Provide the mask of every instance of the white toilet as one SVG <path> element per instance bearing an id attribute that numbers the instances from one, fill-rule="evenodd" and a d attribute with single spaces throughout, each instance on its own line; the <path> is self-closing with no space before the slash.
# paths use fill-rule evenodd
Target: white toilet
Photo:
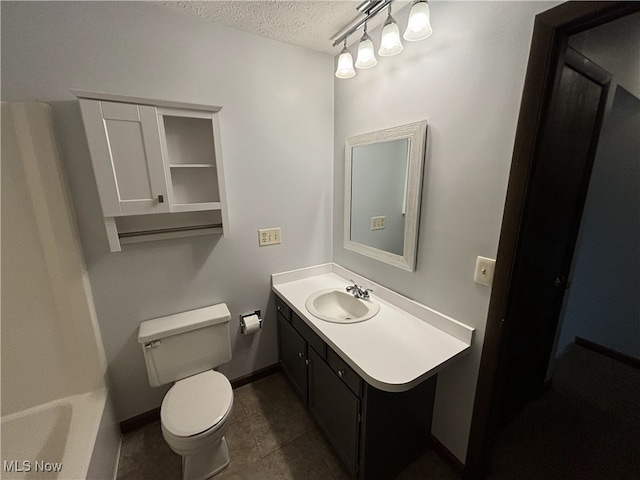
<path id="1" fill-rule="evenodd" d="M 229 323 L 231 316 L 226 304 L 220 304 L 142 322 L 139 329 L 138 341 L 142 344 L 147 371 L 151 387 L 175 382 L 164 397 L 161 408 L 161 422 L 163 437 L 172 450 L 182 456 L 183 480 L 201 480 L 208 479 L 222 470 L 229 464 L 229 454 L 224 436 L 233 406 L 233 392 L 229 381 L 223 374 L 212 370 L 232 359 Z"/>

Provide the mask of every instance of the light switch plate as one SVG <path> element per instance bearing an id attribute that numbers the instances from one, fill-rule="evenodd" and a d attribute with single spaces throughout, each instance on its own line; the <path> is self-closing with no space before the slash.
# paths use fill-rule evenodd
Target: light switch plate
<path id="1" fill-rule="evenodd" d="M 271 228 L 261 229 L 258 230 L 259 234 L 259 246 L 264 246 L 277 244 L 281 244 L 281 231 L 280 227 Z"/>
<path id="2" fill-rule="evenodd" d="M 490 286 L 492 285 L 495 267 L 495 260 L 486 257 L 478 256 L 477 258 L 475 270 L 474 281 L 479 284 Z"/>

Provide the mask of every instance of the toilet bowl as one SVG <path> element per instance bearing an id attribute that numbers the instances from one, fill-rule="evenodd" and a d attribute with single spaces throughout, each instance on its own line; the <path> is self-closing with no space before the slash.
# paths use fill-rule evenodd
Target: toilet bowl
<path id="1" fill-rule="evenodd" d="M 233 392 L 227 377 L 217 372 L 210 370 L 176 382 L 166 394 L 161 407 L 161 423 L 163 437 L 172 450 L 183 457 L 183 480 L 203 480 L 211 477 L 226 467 L 229 463 L 228 450 L 224 436 L 233 407 Z"/>
<path id="2" fill-rule="evenodd" d="M 138 340 L 142 346 L 150 385 L 157 386 L 173 383 L 163 399 L 161 407 L 161 425 L 163 437 L 171 449 L 182 457 L 183 480 L 204 480 L 210 478 L 225 468 L 229 463 L 229 452 L 224 436 L 233 407 L 233 393 L 229 379 L 213 369 L 231 360 L 231 348 L 229 322 L 231 317 L 226 304 L 215 305 L 142 322 L 139 329 Z"/>

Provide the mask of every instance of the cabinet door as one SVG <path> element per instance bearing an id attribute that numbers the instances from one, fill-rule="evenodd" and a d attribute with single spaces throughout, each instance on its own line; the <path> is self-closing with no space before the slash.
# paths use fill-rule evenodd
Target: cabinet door
<path id="1" fill-rule="evenodd" d="M 169 212 L 169 205 L 167 201 L 167 189 L 157 116 L 155 107 L 104 101 L 81 99 L 80 104 L 104 216 L 109 217 Z"/>
<path id="2" fill-rule="evenodd" d="M 308 402 L 309 408 L 318 423 L 352 475 L 356 475 L 358 458 L 359 425 L 360 401 L 312 348 L 309 348 L 309 397 Z"/>
<path id="3" fill-rule="evenodd" d="M 294 328 L 278 313 L 278 327 L 279 357 L 281 366 L 284 372 L 292 382 L 294 388 L 306 405 L 307 401 L 307 349 L 306 342 Z"/>

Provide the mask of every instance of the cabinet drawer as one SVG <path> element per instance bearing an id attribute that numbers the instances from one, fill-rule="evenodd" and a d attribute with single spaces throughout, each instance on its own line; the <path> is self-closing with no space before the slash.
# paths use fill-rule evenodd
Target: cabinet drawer
<path id="1" fill-rule="evenodd" d="M 361 380 L 357 373 L 341 358 L 330 348 L 327 348 L 327 362 L 331 368 L 342 380 L 356 395 L 360 396 L 360 392 Z"/>
<path id="2" fill-rule="evenodd" d="M 278 296 L 276 294 L 276 308 L 279 314 L 280 313 L 287 321 L 291 322 L 291 310 L 287 304 Z"/>
<path id="3" fill-rule="evenodd" d="M 323 358 L 325 357 L 325 344 L 323 340 L 296 314 L 292 312 L 292 324 L 295 328 L 315 351 Z"/>

